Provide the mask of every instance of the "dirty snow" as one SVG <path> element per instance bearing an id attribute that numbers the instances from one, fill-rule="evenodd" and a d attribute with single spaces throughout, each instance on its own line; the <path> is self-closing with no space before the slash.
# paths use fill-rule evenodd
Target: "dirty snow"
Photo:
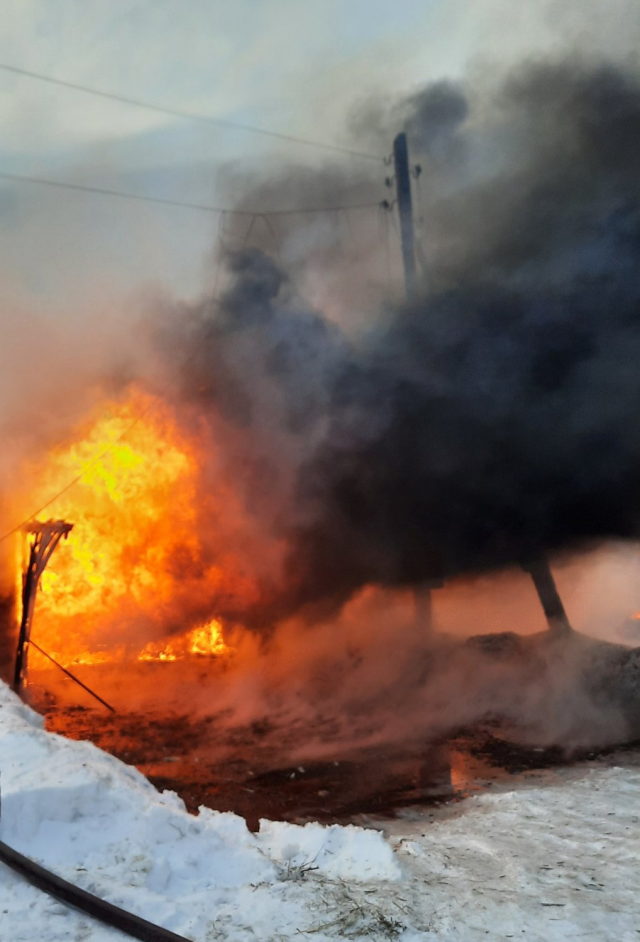
<path id="1" fill-rule="evenodd" d="M 141 774 L 88 743 L 75 743 L 43 731 L 41 719 L 0 684 L 0 768 L 2 787 L 1 839 L 68 880 L 112 902 L 198 942 L 276 940 L 387 939 L 473 942 L 480 939 L 575 940 L 637 940 L 640 936 L 640 762 L 631 754 L 620 754 L 620 768 L 601 762 L 523 781 L 495 794 L 485 793 L 437 811 L 418 810 L 376 829 L 263 822 L 259 834 L 249 833 L 243 818 L 202 808 L 198 817 L 187 814 L 180 799 L 171 793 L 158 793 Z M 0 865 L 0 942 L 66 941 L 114 942 L 125 937 L 57 903 Z"/>

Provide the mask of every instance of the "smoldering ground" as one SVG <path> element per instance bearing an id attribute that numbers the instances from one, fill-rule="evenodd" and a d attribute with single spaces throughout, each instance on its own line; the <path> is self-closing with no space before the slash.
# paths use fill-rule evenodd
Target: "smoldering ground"
<path id="1" fill-rule="evenodd" d="M 207 722 L 199 746 L 203 755 L 236 750 L 239 742 L 264 754 L 263 758 L 276 764 L 344 757 L 366 749 L 419 751 L 426 742 L 440 741 L 463 729 L 488 721 L 519 742 L 535 746 L 561 746 L 569 752 L 631 741 L 640 735 L 640 711 L 638 707 L 638 653 L 575 633 L 562 639 L 545 632 L 524 636 L 508 633 L 475 636 L 467 641 L 438 633 L 429 635 L 415 620 L 411 594 L 369 589 L 347 604 L 339 616 L 308 627 L 294 620 L 282 624 L 267 638 L 254 632 L 228 632 L 227 640 L 235 652 L 218 660 L 152 664 L 136 662 L 101 666 L 98 670 L 74 668 L 126 717 L 129 712 L 161 716 L 187 716 Z M 77 703 L 82 694 L 50 676 L 45 686 L 63 703 Z M 477 607 L 468 620 L 474 623 L 479 615 Z M 495 605 L 483 614 L 495 615 Z"/>
<path id="2" fill-rule="evenodd" d="M 428 256 L 421 288 L 413 299 L 372 311 L 369 326 L 349 333 L 304 302 L 279 265 L 258 249 L 240 249 L 227 256 L 231 282 L 217 305 L 183 311 L 178 336 L 190 359 L 182 388 L 186 398 L 244 428 L 254 453 L 269 471 L 272 496 L 270 524 L 287 547 L 282 573 L 264 588 L 257 609 L 242 613 L 245 622 L 268 624 L 295 613 L 314 617 L 336 610 L 365 584 L 405 587 L 462 573 L 504 567 L 543 554 L 573 551 L 608 538 L 637 539 L 640 527 L 640 426 L 635 419 L 640 401 L 640 279 L 636 262 L 640 239 L 639 194 L 640 84 L 634 71 L 579 60 L 522 66 L 498 87 L 473 88 L 441 83 L 418 92 L 402 105 L 413 150 L 423 165 L 423 245 Z M 264 488 L 265 476 L 244 480 L 248 497 Z M 375 121 L 385 127 L 384 108 Z M 276 196 L 283 182 L 269 184 Z"/>

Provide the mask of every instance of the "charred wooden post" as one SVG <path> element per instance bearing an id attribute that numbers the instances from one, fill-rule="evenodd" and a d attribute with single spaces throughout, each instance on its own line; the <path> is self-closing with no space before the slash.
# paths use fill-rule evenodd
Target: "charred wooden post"
<path id="1" fill-rule="evenodd" d="M 558 635 L 567 634 L 572 630 L 566 612 L 547 559 L 543 557 L 534 561 L 523 564 L 522 568 L 531 575 L 548 623 L 549 629 Z"/>
<path id="2" fill-rule="evenodd" d="M 26 525 L 24 530 L 33 537 L 30 547 L 28 565 L 23 577 L 22 604 L 22 611 L 15 665 L 13 688 L 18 694 L 26 682 L 28 651 L 37 591 L 40 578 L 60 540 L 67 537 L 74 525 L 61 520 L 44 522 L 35 521 Z"/>
<path id="3" fill-rule="evenodd" d="M 14 667 L 17 627 L 17 600 L 12 592 L 5 595 L 0 595 L 0 679 L 8 684 L 12 683 Z"/>

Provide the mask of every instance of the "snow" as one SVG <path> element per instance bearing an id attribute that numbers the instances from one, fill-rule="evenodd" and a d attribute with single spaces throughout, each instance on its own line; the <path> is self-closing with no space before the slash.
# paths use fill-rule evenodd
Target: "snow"
<path id="1" fill-rule="evenodd" d="M 138 772 L 87 743 L 76 743 L 43 731 L 42 720 L 0 684 L 0 768 L 2 787 L 1 839 L 73 883 L 197 942 L 267 940 L 391 939 L 473 942 L 480 939 L 574 940 L 637 940 L 640 927 L 640 897 L 636 890 L 640 850 L 640 762 L 632 753 L 620 754 L 618 767 L 604 761 L 515 782 L 499 791 L 479 795 L 438 810 L 417 810 L 375 828 L 291 824 L 263 821 L 258 834 L 251 834 L 240 817 L 203 808 L 197 816 L 187 814 L 178 796 L 159 792 Z M 86 942 L 114 942 L 125 937 L 52 900 L 0 865 L 0 942 L 76 940 Z"/>

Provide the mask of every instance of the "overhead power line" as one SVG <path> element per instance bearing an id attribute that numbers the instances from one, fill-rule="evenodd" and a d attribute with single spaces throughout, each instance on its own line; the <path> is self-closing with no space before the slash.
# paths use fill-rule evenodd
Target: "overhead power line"
<path id="1" fill-rule="evenodd" d="M 298 209 L 245 210 L 125 192 L 119 190 L 29 176 L 0 171 L 0 178 L 14 183 L 38 185 L 53 188 L 189 209 L 204 212 L 220 214 L 223 221 L 225 214 L 252 217 L 252 226 L 255 218 L 262 218 L 273 235 L 273 230 L 266 217 L 314 214 L 379 207 L 379 201 L 344 205 L 306 207 Z M 377 161 L 381 159 L 377 156 L 326 143 L 296 137 L 227 120 L 191 113 L 156 105 L 131 98 L 105 92 L 1 63 L 0 70 L 12 73 L 105 98 L 177 117 L 205 122 L 236 129 L 260 134 L 297 144 L 314 147 Z M 73 478 L 29 516 L 0 536 L 0 543 L 19 531 L 27 523 L 56 501 L 75 485 L 112 450 L 115 445 L 127 435 L 149 410 L 148 406 L 125 430 Z"/>
<path id="2" fill-rule="evenodd" d="M 42 513 L 76 485 L 108 455 L 112 452 L 113 448 L 128 436 L 133 429 L 154 407 L 155 403 L 152 401 L 124 428 L 122 432 L 84 466 L 81 471 L 77 474 L 29 515 L 0 535 L 0 544 L 23 529 L 23 527 Z M 221 268 L 221 250 L 224 244 L 224 219 L 229 211 L 210 207 L 191 206 L 221 213 L 218 231 L 218 260 L 214 278 L 213 298 L 219 297 L 219 289 L 218 285 Z M 263 218 L 275 239 L 275 233 L 266 218 L 274 213 L 241 213 L 252 217 L 245 241 L 256 218 Z M 179 375 L 197 354 L 197 348 L 184 359 L 176 375 Z M 371 203 L 349 208 L 380 207 L 380 203 Z M 167 393 L 175 381 L 175 376 L 163 390 L 163 394 Z M 303 210 L 299 212 L 316 212 L 324 210 Z M 280 216 L 284 213 L 299 211 L 280 211 Z M 325 210 L 334 213 L 336 208 Z M 117 193 L 112 194 L 109 191 L 108 195 L 125 195 Z M 0 177 L 12 176 L 0 173 Z M 37 180 L 33 182 L 47 182 Z M 176 205 L 185 205 L 178 202 Z M 132 197 L 140 199 L 145 197 Z"/>
<path id="3" fill-rule="evenodd" d="M 383 157 L 335 144 L 304 138 L 251 125 L 245 123 L 164 106 L 123 95 L 104 91 L 7 64 L 0 63 L 0 70 L 76 91 L 178 118 L 213 124 L 217 126 L 256 134 L 303 146 L 311 147 L 359 158 L 381 162 Z"/>
<path id="4" fill-rule="evenodd" d="M 337 206 L 322 206 L 284 209 L 258 210 L 244 210 L 172 199 L 132 193 L 115 189 L 92 186 L 4 172 L 0 171 L 0 178 L 16 183 L 32 184 L 105 196 L 177 207 L 211 213 L 222 213 L 249 217 L 256 216 L 279 216 L 302 215 L 379 207 L 379 201 Z"/>

